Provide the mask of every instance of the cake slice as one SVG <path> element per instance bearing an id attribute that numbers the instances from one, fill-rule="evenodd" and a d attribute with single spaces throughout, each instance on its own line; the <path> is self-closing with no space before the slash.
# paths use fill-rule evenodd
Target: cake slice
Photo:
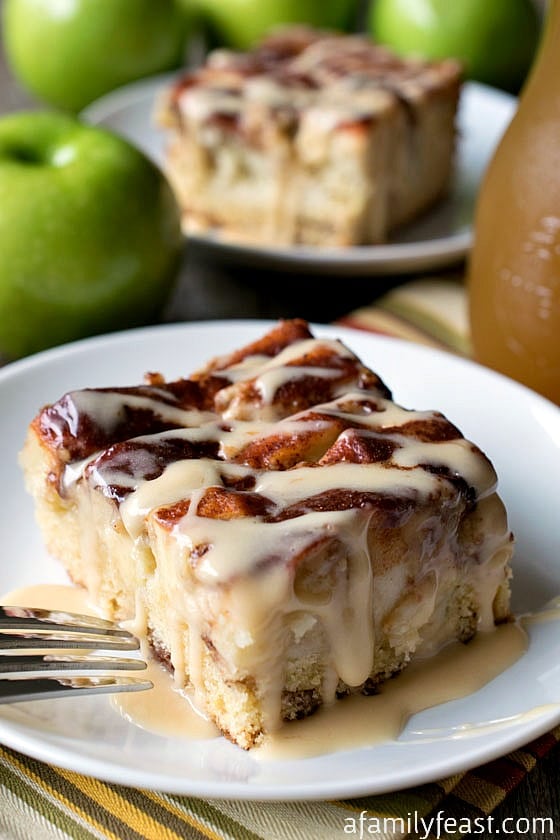
<path id="1" fill-rule="evenodd" d="M 407 410 L 394 403 L 385 384 L 340 341 L 312 337 L 304 321 L 283 321 L 257 342 L 213 361 L 187 379 L 170 382 L 154 373 L 139 387 L 76 390 L 41 410 L 31 424 L 21 459 L 46 544 L 109 618 L 136 620 L 158 657 L 172 668 L 177 685 L 190 689 L 197 703 L 226 736 L 246 749 L 258 744 L 284 720 L 302 717 L 350 692 L 370 692 L 416 657 L 430 655 L 452 640 L 466 640 L 508 618 L 511 538 L 492 466 L 485 455 L 439 412 Z"/>
<path id="2" fill-rule="evenodd" d="M 401 58 L 363 36 L 340 35 L 300 27 L 277 30 L 248 54 L 219 50 L 212 52 L 203 67 L 186 74 L 163 94 L 155 118 L 168 135 L 165 168 L 183 211 L 185 226 L 189 231 L 214 230 L 229 239 L 277 245 L 349 246 L 383 242 L 393 229 L 411 220 L 441 197 L 449 186 L 455 143 L 455 117 L 460 88 L 460 68 L 456 61 L 427 62 Z"/>

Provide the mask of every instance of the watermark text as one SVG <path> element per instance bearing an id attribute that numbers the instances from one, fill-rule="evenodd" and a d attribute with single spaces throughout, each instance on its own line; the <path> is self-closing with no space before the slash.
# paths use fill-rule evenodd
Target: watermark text
<path id="1" fill-rule="evenodd" d="M 416 812 L 409 812 L 406 817 L 372 816 L 364 809 L 359 814 L 344 818 L 344 834 L 362 840 L 377 834 L 409 835 L 413 833 L 422 840 L 430 838 L 441 838 L 454 833 L 460 836 L 493 835 L 505 835 L 526 836 L 532 838 L 539 836 L 555 836 L 554 820 L 550 817 L 508 817 L 498 820 L 492 815 L 458 818 L 446 815 L 444 811 L 439 811 L 433 816 L 422 817 Z"/>

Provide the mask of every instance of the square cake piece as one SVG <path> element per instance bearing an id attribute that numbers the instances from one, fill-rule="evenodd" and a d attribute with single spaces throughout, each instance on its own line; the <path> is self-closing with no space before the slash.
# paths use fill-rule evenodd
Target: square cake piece
<path id="1" fill-rule="evenodd" d="M 449 184 L 455 145 L 455 117 L 460 88 L 460 68 L 456 61 L 427 62 L 400 58 L 366 38 L 295 27 L 275 31 L 252 51 L 242 54 L 219 49 L 211 53 L 203 67 L 186 74 L 163 94 L 156 113 L 157 123 L 168 132 L 166 170 L 183 211 L 185 228 L 190 231 L 216 230 L 225 238 L 249 242 L 282 245 L 349 246 L 384 242 L 391 230 L 415 218 L 444 194 Z"/>
<path id="2" fill-rule="evenodd" d="M 370 692 L 416 657 L 430 655 L 452 640 L 466 640 L 508 618 L 510 561 L 513 545 L 503 504 L 496 493 L 496 475 L 487 457 L 439 412 L 406 410 L 395 403 L 383 382 L 340 341 L 312 337 L 304 321 L 284 321 L 257 342 L 211 362 L 189 378 L 168 382 L 155 373 L 137 387 L 77 390 L 41 410 L 31 424 L 21 459 L 48 550 L 62 561 L 72 579 L 86 589 L 108 618 L 133 619 L 159 658 L 169 664 L 178 686 L 189 688 L 197 704 L 225 735 L 246 749 L 258 744 L 284 720 L 302 717 L 350 692 Z"/>

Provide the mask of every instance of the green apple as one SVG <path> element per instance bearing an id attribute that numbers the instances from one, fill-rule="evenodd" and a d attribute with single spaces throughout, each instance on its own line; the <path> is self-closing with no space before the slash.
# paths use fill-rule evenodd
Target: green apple
<path id="1" fill-rule="evenodd" d="M 374 0 L 370 8 L 369 29 L 376 40 L 391 47 L 400 54 L 412 54 L 431 59 L 454 57 L 462 61 L 468 78 L 511 90 L 518 90 L 524 80 L 533 58 L 539 35 L 539 21 L 533 0 Z"/>
<path id="2" fill-rule="evenodd" d="M 122 139 L 103 130 L 82 124 L 76 118 L 52 112 L 22 112 L 0 118 L 0 353 L 12 358 L 88 335 L 152 322 L 158 317 L 172 287 L 183 249 L 178 208 L 164 175 L 143 154 Z"/>
<path id="3" fill-rule="evenodd" d="M 49 104 L 72 111 L 78 111 L 106 92 L 141 77 L 171 69 L 181 62 L 185 34 L 184 17 L 175 0 L 4 0 L 3 21 L 5 47 L 9 63 L 17 79 L 35 95 Z"/>
<path id="4" fill-rule="evenodd" d="M 207 22 L 216 41 L 227 46 L 243 50 L 252 46 L 273 27 L 291 23 L 306 23 L 318 27 L 340 29 L 344 30 L 352 27 L 355 22 L 358 0 L 192 0 L 199 12 L 202 20 Z"/>

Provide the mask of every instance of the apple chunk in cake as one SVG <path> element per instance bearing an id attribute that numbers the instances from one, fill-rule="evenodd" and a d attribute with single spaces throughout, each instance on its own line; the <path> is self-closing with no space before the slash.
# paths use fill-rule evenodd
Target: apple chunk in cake
<path id="1" fill-rule="evenodd" d="M 323 246 L 348 246 L 383 242 L 394 228 L 414 218 L 443 195 L 449 184 L 455 144 L 455 117 L 460 88 L 459 64 L 450 60 L 430 63 L 400 58 L 362 36 L 345 36 L 302 28 L 289 28 L 272 34 L 250 52 L 241 54 L 217 49 L 200 69 L 188 73 L 164 92 L 156 112 L 157 123 L 168 132 L 165 166 L 181 206 L 187 230 L 215 229 L 228 238 L 271 244 L 303 244 Z"/>
<path id="2" fill-rule="evenodd" d="M 340 341 L 312 337 L 304 321 L 282 322 L 260 340 L 213 362 L 187 379 L 168 382 L 153 373 L 143 386 L 73 391 L 40 411 L 31 424 L 21 460 L 48 548 L 110 618 L 134 618 L 143 626 L 157 656 L 169 664 L 179 686 L 189 686 L 198 704 L 228 737 L 245 749 L 257 744 L 283 720 L 301 717 L 349 692 L 370 692 L 414 658 L 429 655 L 451 640 L 466 640 L 508 618 L 511 539 L 493 468 L 485 455 L 439 412 L 407 410 L 394 403 L 385 384 Z"/>

